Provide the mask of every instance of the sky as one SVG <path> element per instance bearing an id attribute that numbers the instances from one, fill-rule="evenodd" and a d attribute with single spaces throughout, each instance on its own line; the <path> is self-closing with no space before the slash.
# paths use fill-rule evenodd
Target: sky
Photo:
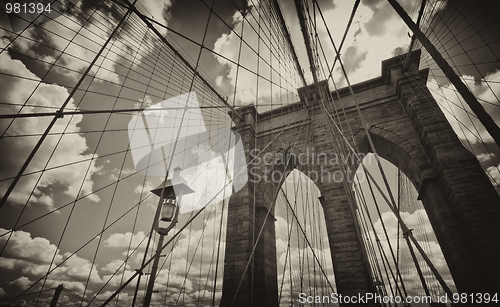
<path id="1" fill-rule="evenodd" d="M 1 243 L 4 250 L 0 259 L 0 296 L 7 297 L 23 292 L 46 274 L 51 262 L 61 264 L 47 279 L 35 284 L 28 292 L 56 286 L 62 282 L 70 290 L 91 299 L 109 279 L 109 283 L 98 295 L 97 300 L 104 299 L 138 268 L 144 254 L 146 242 L 157 203 L 155 196 L 147 197 L 149 191 L 161 183 L 163 178 L 138 175 L 128 148 L 127 125 L 133 115 L 117 113 L 110 116 L 103 114 L 66 116 L 58 120 L 25 172 L 33 174 L 22 177 L 0 213 Z M 274 25 L 252 1 L 214 1 L 204 0 L 138 0 L 139 10 L 170 29 L 154 25 L 209 81 L 233 106 L 256 104 L 260 112 L 298 101 L 296 89 L 302 85 L 285 44 Z M 85 18 L 97 8 L 93 0 L 68 0 L 55 8 L 67 10 L 62 14 L 49 14 L 42 25 L 28 28 L 17 38 L 19 24 L 2 12 L 1 21 L 0 85 L 2 114 L 52 112 L 61 106 L 124 11 L 108 1 L 87 23 Z M 146 107 L 191 90 L 187 69 L 177 61 L 172 67 L 168 52 L 134 15 L 104 52 L 67 105 L 66 110 L 90 110 Z M 174 251 L 160 271 L 157 283 L 161 291 L 153 295 L 154 300 L 167 300 L 167 306 L 178 300 L 188 306 L 213 295 L 214 264 L 219 249 L 219 271 L 216 287 L 216 301 L 220 300 L 225 229 L 218 229 L 227 212 L 220 203 L 207 207 L 202 216 L 180 235 Z M 500 93 L 500 47 L 496 39 L 498 20 L 486 6 L 465 7 L 470 14 L 461 22 L 456 22 L 452 30 L 463 36 L 460 45 L 451 41 L 442 47 L 459 66 L 457 71 L 496 122 L 500 122 L 500 111 L 497 97 Z M 380 76 L 381 61 L 393 56 L 395 48 L 407 48 L 410 42 L 409 31 L 387 2 L 382 0 L 362 0 L 356 13 L 341 54 L 351 84 Z M 459 107 L 463 104 L 432 62 L 426 56 L 421 64 L 431 68 L 428 86 L 463 143 L 473 151 L 493 179 L 500 180 L 498 149 L 479 122 Z M 49 123 L 51 117 L 33 117 L 13 120 L 2 119 L 0 190 L 3 194 Z M 319 2 L 337 48 L 352 10 L 352 1 L 323 0 Z M 309 84 L 312 78 L 293 1 L 279 1 L 302 68 Z M 225 110 L 210 111 L 204 113 L 207 126 L 228 128 L 231 124 Z M 335 56 L 325 26 L 318 21 L 318 34 L 330 64 Z M 446 270 L 438 245 L 425 226 L 423 232 L 430 235 L 429 243 L 440 269 Z M 415 20 L 420 1 L 401 0 L 401 4 Z M 471 51 L 472 60 L 485 59 L 478 68 L 468 64 L 458 47 Z M 131 302 L 135 285 L 134 281 L 119 297 L 124 306 Z M 333 71 L 333 79 L 339 88 L 347 85 L 338 65 Z M 386 207 L 382 216 L 394 233 L 397 228 L 394 218 Z M 442 16 L 459 11 L 446 1 L 439 1 Z M 211 95 L 197 91 L 201 106 L 208 106 L 213 100 Z M 278 238 L 278 262 L 282 264 L 285 253 L 283 238 Z M 119 267 L 135 246 L 140 246 L 124 267 Z M 283 219 L 278 218 L 276 229 L 287 229 Z M 422 210 L 407 213 L 425 220 Z M 191 214 L 180 216 L 179 225 L 183 225 Z M 394 167 L 383 163 L 394 174 Z M 474 52 L 473 45 L 484 46 Z M 8 230 L 30 222 L 12 232 Z M 141 280 L 143 290 L 147 276 Z M 443 26 L 437 21 L 436 30 Z M 292 203 L 295 196 L 287 196 Z M 177 75 L 170 73 L 175 68 Z"/>

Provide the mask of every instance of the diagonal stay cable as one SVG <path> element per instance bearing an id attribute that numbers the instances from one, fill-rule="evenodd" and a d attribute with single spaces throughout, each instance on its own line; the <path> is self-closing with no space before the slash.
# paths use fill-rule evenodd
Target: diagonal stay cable
<path id="1" fill-rule="evenodd" d="M 244 279 L 244 277 L 249 267 L 252 262 L 257 245 L 264 229 L 265 224 L 269 215 L 271 211 L 271 207 L 269 207 L 261 227 L 253 245 L 251 253 L 241 277 L 239 283 L 232 300 L 231 305 L 232 306 L 234 305 L 235 301 Z M 301 111 L 296 114 L 294 119 L 296 118 L 306 110 L 307 110 L 307 106 L 304 106 Z M 275 200 L 280 190 L 279 189 L 274 192 L 273 198 L 272 202 Z M 290 161 L 290 157 L 287 158 L 284 170 L 288 167 Z M 286 127 L 274 138 L 275 140 L 279 135 L 285 131 Z M 295 145 L 299 139 L 300 133 L 296 136 Z M 287 126 L 287 127 L 291 125 L 294 121 L 293 119 Z M 304 123 L 301 126 L 301 130 L 303 129 Z M 264 149 L 259 152 L 264 152 L 265 148 Z M 290 147 L 293 148 L 293 146 Z"/>
<path id="2" fill-rule="evenodd" d="M 35 146 L 28 157 L 11 184 L 0 201 L 0 211 L 12 192 L 17 183 L 35 155 L 47 136 L 47 135 L 60 117 L 59 115 L 55 115 L 46 129 L 44 133 Z M 79 80 L 71 92 L 63 103 L 58 111 L 60 113 L 62 113 L 67 105 L 70 101 L 75 93 L 77 89 L 83 82 L 85 78 L 92 68 L 113 37 L 115 36 L 116 32 L 120 29 L 127 17 L 131 13 L 128 10 L 127 12 L 120 21 L 101 48 L 91 63 L 87 68 L 85 72 Z"/>
<path id="3" fill-rule="evenodd" d="M 89 244 L 98 237 L 102 235 L 104 232 L 115 224 L 134 209 L 151 196 L 152 194 L 150 193 L 143 199 L 133 206 L 107 226 L 106 228 L 98 233 L 84 244 L 81 246 L 62 261 L 55 266 L 48 272 L 41 277 L 29 287 L 22 292 L 19 296 L 23 295 L 25 293 L 43 279 L 47 277 L 47 276 L 58 268 L 67 261 L 73 256 Z"/>
<path id="4" fill-rule="evenodd" d="M 260 155 L 263 152 L 289 127 L 293 124 L 298 117 L 304 110 L 304 109 L 296 115 L 287 125 L 283 127 L 279 133 L 263 147 L 262 151 L 258 152 L 248 163 L 247 161 L 246 167 L 252 164 Z M 38 217 L 33 220 L 28 222 L 21 225 L 17 228 L 3 234 L 0 237 L 5 235 L 25 226 L 34 222 L 42 218 L 60 210 L 65 207 L 70 205 L 74 202 L 70 202 L 61 206 Z M 76 201 L 80 200 L 102 190 L 111 186 L 115 184 L 115 181 L 102 187 L 95 191 L 86 194 L 75 200 Z M 130 177 L 135 175 L 139 172 L 148 168 L 164 162 L 165 161 L 159 161 L 154 164 L 146 167 L 142 169 L 137 172 L 118 179 L 116 180 L 120 181 L 124 180 Z M 234 176 L 235 178 L 244 170 L 242 169 L 239 173 Z M 228 183 L 228 184 L 232 184 L 232 180 Z"/>
<path id="5" fill-rule="evenodd" d="M 295 116 L 287 125 L 283 127 L 281 131 L 270 141 L 264 146 L 262 150 L 249 161 L 246 165 L 247 167 L 252 164 L 254 160 L 272 144 L 290 125 L 292 125 L 299 115 L 300 115 L 306 110 L 305 108 L 298 112 Z M 176 237 L 180 234 L 180 232 L 188 226 L 188 224 L 192 222 L 206 207 L 202 207 L 191 219 L 190 218 L 184 226 L 180 228 L 178 232 L 174 234 L 174 235 L 169 241 L 165 243 L 161 249 L 162 250 Z M 139 273 L 137 272 L 132 276 L 117 290 L 115 292 L 108 300 L 101 305 L 101 307 L 105 306 L 135 278 Z M 154 260 L 154 256 L 145 262 L 143 266 L 138 270 L 142 270 Z M 210 201 L 211 201 L 217 198 L 222 191 L 221 189 Z M 231 184 L 233 180 L 231 178 L 224 188 Z M 240 173 L 244 171 L 243 169 L 232 178 L 237 178 Z M 159 163 L 164 161 L 160 161 Z"/>
<path id="6" fill-rule="evenodd" d="M 330 288 L 334 293 L 335 291 L 329 280 L 327 275 L 325 271 L 312 246 L 307 236 L 305 231 L 300 222 L 287 197 L 284 197 L 286 202 L 294 217 L 296 221 L 299 228 L 304 236 L 305 239 L 314 257 L 320 268 L 323 275 L 326 279 Z M 282 188 L 282 186 L 280 186 L 280 192 L 281 190 L 284 194 L 285 193 Z"/>

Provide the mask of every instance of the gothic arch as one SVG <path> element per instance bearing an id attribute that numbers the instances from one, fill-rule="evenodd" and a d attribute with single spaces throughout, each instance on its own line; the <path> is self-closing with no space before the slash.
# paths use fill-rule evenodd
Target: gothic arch
<path id="1" fill-rule="evenodd" d="M 384 158 L 400 169 L 410 180 L 418 191 L 421 186 L 424 179 L 429 176 L 430 162 L 423 152 L 419 148 L 403 137 L 389 130 L 376 126 L 372 126 L 369 131 L 378 155 Z M 364 154 L 372 153 L 366 134 L 364 130 L 360 130 L 355 136 L 355 140 L 360 152 Z"/>
<path id="2" fill-rule="evenodd" d="M 500 262 L 497 257 L 500 250 L 500 198 L 484 173 L 477 160 L 461 143 L 426 86 L 427 70 L 417 71 L 420 53 L 412 53 L 412 70 L 403 73 L 401 59 L 397 57 L 382 62 L 382 76 L 352 86 L 361 110 L 369 123 L 360 123 L 353 97 L 348 89 L 338 89 L 341 102 L 351 126 L 356 131 L 354 136 L 346 135 L 347 140 L 354 137 L 361 153 L 370 153 L 367 137 L 361 127 L 368 124 L 371 137 L 378 154 L 400 168 L 416 186 L 459 292 L 474 293 L 493 292 L 500 287 Z M 231 198 L 229 204 L 222 306 L 230 305 L 241 280 L 241 286 L 235 301 L 238 306 L 249 306 L 253 301 L 256 305 L 277 306 L 276 260 L 274 218 L 264 221 L 263 217 L 274 203 L 275 195 L 282 182 L 267 184 L 250 182 L 268 167 L 261 161 L 250 167 L 259 167 L 259 172 L 249 172 L 249 183 Z M 338 292 L 344 296 L 375 292 L 354 209 L 350 204 L 342 183 L 323 180 L 323 171 L 333 172 L 340 169 L 340 165 L 326 165 L 321 171 L 321 180 L 315 183 L 320 189 Z M 253 151 L 265 147 L 279 130 L 283 133 L 273 142 L 274 148 L 263 153 L 277 153 L 277 148 L 285 149 L 295 143 L 294 152 L 304 152 L 312 147 L 315 152 L 326 153 L 335 152 L 328 133 L 324 115 L 317 103 L 309 105 L 308 113 L 299 113 L 306 104 L 302 101 L 284 107 L 278 111 L 259 114 L 254 106 L 247 106 L 237 109 L 242 118 L 232 117 L 244 141 L 247 162 L 251 161 Z M 242 274 L 252 251 L 255 232 L 260 230 L 262 225 L 264 230 L 255 251 L 253 284 L 249 276 Z M 296 141 L 301 127 L 305 127 L 313 134 Z M 293 169 L 293 165 L 284 166 L 272 165 L 274 169 L 282 167 L 281 172 Z M 345 119 L 337 124 L 346 127 Z M 305 91 L 299 88 L 299 97 Z M 315 86 L 308 86 L 314 92 Z M 357 164 L 349 167 L 356 169 Z"/>

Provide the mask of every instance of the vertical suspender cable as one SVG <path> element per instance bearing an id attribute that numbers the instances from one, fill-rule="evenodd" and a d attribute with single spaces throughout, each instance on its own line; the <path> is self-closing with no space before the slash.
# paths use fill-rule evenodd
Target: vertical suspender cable
<path id="1" fill-rule="evenodd" d="M 490 135 L 495 141 L 498 146 L 500 146 L 500 129 L 469 89 L 463 82 L 426 36 L 421 31 L 418 26 L 414 23 L 405 11 L 396 0 L 388 0 L 391 5 L 396 11 L 411 30 L 420 42 L 423 45 L 446 76 L 455 87 L 486 129 Z"/>
<path id="2" fill-rule="evenodd" d="M 406 71 L 408 68 L 410 61 L 412 51 L 415 43 L 416 37 L 412 35 L 410 45 L 408 51 L 403 67 L 403 71 Z M 422 1 L 418 16 L 416 23 L 416 26 L 419 27 L 420 22 L 425 8 L 426 0 L 422 0 Z"/>
<path id="3" fill-rule="evenodd" d="M 409 232 L 409 236 L 411 240 L 415 245 L 415 246 L 424 259 L 446 293 L 452 298 L 453 294 L 448 286 L 427 255 L 411 232 Z M 365 172 L 372 181 L 377 189 L 378 189 L 381 195 L 384 199 L 389 207 L 393 212 L 398 220 L 402 228 L 403 233 L 404 232 L 408 231 L 408 228 L 401 217 L 401 216 L 397 210 L 390 201 L 387 197 L 382 191 L 382 190 L 366 167 L 363 164 L 363 168 Z"/>
<path id="4" fill-rule="evenodd" d="M 50 131 L 55 124 L 58 118 L 62 118 L 62 113 L 67 105 L 82 83 L 94 65 L 97 60 L 105 49 L 118 30 L 122 25 L 126 19 L 129 15 L 131 11 L 129 8 L 120 21 L 101 48 L 94 58 L 73 89 L 57 112 L 39 140 L 33 149 L 6 192 L 0 201 L 0 210 L 1 210 L 14 188 L 28 166 L 42 144 Z"/>
<path id="5" fill-rule="evenodd" d="M 412 231 L 412 229 L 410 229 L 405 233 L 403 234 L 408 246 L 409 250 L 410 253 L 415 265 L 418 274 L 422 284 L 424 290 L 427 296 L 430 297 L 430 293 L 426 282 L 416 256 L 413 249 L 410 241 L 408 236 Z"/>

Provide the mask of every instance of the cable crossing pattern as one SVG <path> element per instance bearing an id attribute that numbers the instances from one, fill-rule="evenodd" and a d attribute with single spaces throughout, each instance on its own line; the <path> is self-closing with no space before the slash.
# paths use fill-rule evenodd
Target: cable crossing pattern
<path id="1" fill-rule="evenodd" d="M 404 104 L 407 96 L 420 97 L 423 105 L 432 97 L 464 147 L 498 191 L 500 154 L 498 134 L 500 48 L 498 37 L 490 33 L 499 25 L 500 19 L 478 1 L 413 0 L 409 1 L 381 1 L 376 8 L 355 0 L 343 14 L 342 30 L 331 25 L 339 11 L 318 0 L 277 1 L 192 0 L 193 7 L 173 1 L 133 0 L 34 1 L 39 4 L 50 4 L 51 10 L 37 16 L 14 12 L 1 25 L 0 77 L 3 96 L 0 100 L 1 155 L 4 167 L 0 173 L 0 271 L 10 273 L 0 280 L 0 305 L 55 306 L 53 292 L 60 293 L 59 306 L 148 306 L 148 275 L 156 271 L 150 304 L 166 306 L 259 306 L 259 295 L 279 306 L 300 306 L 299 293 L 318 298 L 345 292 L 346 285 L 338 283 L 342 262 L 333 249 L 359 252 L 368 290 L 382 297 L 432 297 L 433 302 L 446 293 L 450 298 L 462 284 L 449 273 L 456 268 L 445 263 L 448 250 L 438 244 L 440 237 L 433 229 L 434 215 L 422 200 L 426 195 L 424 184 L 434 187 L 432 179 L 409 176 L 410 161 L 400 170 L 380 155 L 383 134 L 406 149 L 416 145 L 373 121 L 356 78 L 356 62 L 351 55 L 359 45 L 362 18 L 369 8 L 373 14 L 390 11 L 398 22 L 415 23 L 405 46 L 394 50 L 389 62 L 404 67 L 401 78 L 407 78 L 410 90 L 394 90 Z M 175 175 L 150 176 L 160 168 L 171 169 L 175 159 L 194 172 L 184 180 L 197 193 L 181 196 L 194 210 L 179 216 L 179 220 L 160 247 L 153 218 L 164 198 L 150 192 Z M 343 177 L 332 189 L 310 175 L 321 173 L 316 166 L 300 161 L 303 148 L 324 149 L 316 158 L 345 157 L 353 163 L 339 163 L 334 170 Z M 331 212 L 354 219 L 347 232 L 357 235 L 359 246 L 331 240 L 337 231 Z M 240 159 L 245 170 L 230 169 L 226 156 L 240 139 L 244 146 Z M 160 147 L 162 156 L 141 169 L 135 163 L 134 153 L 151 152 Z M 159 104 L 186 94 L 200 105 L 166 107 Z M 161 136 L 167 133 L 163 120 L 177 129 L 172 147 Z M 245 216 L 234 217 L 235 201 L 244 194 Z M 241 172 L 249 173 L 243 193 L 235 190 L 236 179 Z M 336 190 L 338 202 L 346 205 L 344 212 L 326 201 Z M 236 141 L 214 133 L 222 130 L 242 133 Z M 184 128 L 199 134 L 190 143 L 181 139 Z M 139 144 L 130 141 L 134 135 L 148 135 L 150 141 Z M 130 124 L 138 113 L 146 124 Z M 384 306 L 406 306 L 410 304 L 382 302 Z M 201 121 L 195 123 L 191 114 L 199 111 Z M 403 104 L 398 112 L 412 115 Z M 202 133 L 213 133 L 208 143 Z M 150 126 L 146 119 L 154 119 L 157 126 Z M 160 262 L 153 270 L 155 256 Z"/>

